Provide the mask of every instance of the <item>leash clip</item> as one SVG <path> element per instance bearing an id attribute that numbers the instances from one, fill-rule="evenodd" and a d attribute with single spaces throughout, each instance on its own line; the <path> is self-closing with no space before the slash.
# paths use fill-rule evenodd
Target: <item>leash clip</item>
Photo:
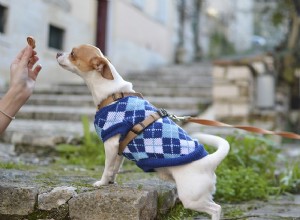
<path id="1" fill-rule="evenodd" d="M 185 121 L 189 119 L 190 118 L 192 117 L 190 116 L 177 116 L 173 114 L 174 115 L 169 115 L 169 117 L 173 120 L 180 122 L 181 121 Z"/>
<path id="2" fill-rule="evenodd" d="M 161 108 L 160 110 L 159 108 L 157 112 L 162 118 L 167 116 L 171 118 L 172 120 L 180 122 L 181 121 L 185 121 L 190 118 L 192 117 L 190 116 L 177 116 L 173 114 L 169 114 L 165 109 Z"/>

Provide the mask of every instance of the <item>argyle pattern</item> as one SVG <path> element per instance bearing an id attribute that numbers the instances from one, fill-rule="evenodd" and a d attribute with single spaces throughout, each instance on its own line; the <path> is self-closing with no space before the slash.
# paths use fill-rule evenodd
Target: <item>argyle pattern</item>
<path id="1" fill-rule="evenodd" d="M 123 153 L 124 156 L 130 160 L 135 161 L 138 166 L 146 172 L 152 172 L 156 168 L 170 166 L 174 166 L 188 163 L 206 156 L 207 153 L 202 144 L 199 144 L 197 140 L 193 140 L 183 129 L 176 124 L 168 117 L 163 117 L 150 125 L 139 135 L 128 144 Z M 147 101 L 138 97 L 131 96 L 119 100 L 112 104 L 101 109 L 96 113 L 94 123 L 97 134 L 102 140 L 104 142 L 111 137 L 117 134 L 121 134 L 120 140 L 124 139 L 129 130 L 136 124 L 142 121 L 152 113 L 157 112 L 157 109 Z"/>

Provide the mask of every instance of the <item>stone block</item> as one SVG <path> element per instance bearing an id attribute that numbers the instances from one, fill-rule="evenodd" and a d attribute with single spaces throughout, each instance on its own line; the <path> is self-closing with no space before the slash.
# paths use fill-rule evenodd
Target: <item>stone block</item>
<path id="1" fill-rule="evenodd" d="M 233 103 L 232 105 L 231 103 L 230 112 L 230 116 L 233 117 L 237 117 L 248 116 L 250 112 L 250 108 L 251 108 L 249 103 Z"/>
<path id="2" fill-rule="evenodd" d="M 41 210 L 50 210 L 59 208 L 60 206 L 65 204 L 73 197 L 77 195 L 76 191 L 75 193 L 76 188 L 72 187 L 63 186 L 61 187 L 57 187 L 55 188 L 51 191 L 47 193 L 40 194 L 38 197 L 38 208 Z"/>
<path id="3" fill-rule="evenodd" d="M 158 211 L 161 215 L 166 213 L 174 206 L 177 199 L 178 198 L 177 193 L 176 185 L 173 183 L 167 182 L 160 179 L 141 179 L 143 180 L 139 180 L 131 182 L 126 183 L 125 186 L 133 187 L 138 189 L 141 185 L 143 190 L 156 190 L 158 193 Z"/>
<path id="4" fill-rule="evenodd" d="M 157 192 L 152 191 L 148 191 L 140 189 L 134 189 L 126 187 L 108 186 L 103 187 L 103 188 L 93 191 L 82 193 L 77 196 L 73 198 L 69 201 L 69 212 L 71 220 L 99 220 L 103 219 L 118 220 L 120 219 L 125 220 L 141 220 L 139 219 L 148 220 L 155 219 L 157 212 Z"/>
<path id="5" fill-rule="evenodd" d="M 252 98 L 253 96 L 253 89 L 249 86 L 239 86 L 239 96 L 242 97 L 247 97 Z"/>
<path id="6" fill-rule="evenodd" d="M 266 56 L 264 60 L 269 70 L 274 70 L 274 58 L 271 56 Z"/>
<path id="7" fill-rule="evenodd" d="M 213 78 L 216 79 L 220 79 L 225 78 L 225 72 L 226 68 L 224 67 L 214 66 L 212 72 Z"/>
<path id="8" fill-rule="evenodd" d="M 4 215 L 13 215 L 24 216 L 29 214 L 33 212 L 37 200 L 38 190 L 37 188 L 33 187 L 23 187 L 5 186 L 1 185 L 0 188 L 0 213 Z"/>
<path id="9" fill-rule="evenodd" d="M 226 117 L 230 115 L 230 105 L 231 104 L 227 103 L 217 102 L 219 103 L 214 103 L 214 106 L 213 107 L 215 112 L 216 118 L 221 118 Z"/>
<path id="10" fill-rule="evenodd" d="M 251 79 L 253 77 L 251 72 L 249 68 L 246 66 L 232 66 L 227 68 L 226 75 L 227 79 L 231 80 L 235 80 L 235 81 Z"/>
<path id="11" fill-rule="evenodd" d="M 214 100 L 227 98 L 229 99 L 234 98 L 239 96 L 239 88 L 237 86 L 233 85 L 218 85 L 213 87 L 213 94 Z"/>
<path id="12" fill-rule="evenodd" d="M 250 65 L 255 69 L 255 71 L 259 74 L 264 74 L 266 71 L 266 67 L 264 63 L 262 62 L 255 62 Z"/>

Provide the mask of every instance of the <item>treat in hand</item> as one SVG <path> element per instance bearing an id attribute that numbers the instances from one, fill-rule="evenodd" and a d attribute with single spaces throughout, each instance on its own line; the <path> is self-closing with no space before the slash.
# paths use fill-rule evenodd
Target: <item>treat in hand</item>
<path id="1" fill-rule="evenodd" d="M 27 42 L 34 50 L 35 46 L 35 41 L 33 37 L 32 36 L 28 36 L 30 37 L 27 37 Z"/>

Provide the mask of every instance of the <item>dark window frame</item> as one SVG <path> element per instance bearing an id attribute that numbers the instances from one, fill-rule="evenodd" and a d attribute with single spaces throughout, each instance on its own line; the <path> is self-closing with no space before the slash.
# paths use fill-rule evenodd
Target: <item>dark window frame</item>
<path id="1" fill-rule="evenodd" d="M 59 50 L 63 50 L 64 46 L 64 43 L 65 29 L 62 28 L 52 24 L 50 24 L 49 27 L 48 43 L 48 47 L 54 49 Z"/>
<path id="2" fill-rule="evenodd" d="M 1 4 L 0 5 L 0 33 L 4 34 L 5 32 L 6 34 L 6 27 L 7 21 L 8 9 L 7 7 Z"/>

